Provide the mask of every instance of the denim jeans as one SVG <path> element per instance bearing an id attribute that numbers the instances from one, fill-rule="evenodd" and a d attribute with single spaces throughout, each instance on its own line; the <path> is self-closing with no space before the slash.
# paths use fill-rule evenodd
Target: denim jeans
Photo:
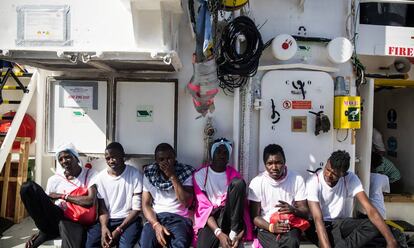
<path id="1" fill-rule="evenodd" d="M 188 248 L 191 244 L 193 231 L 192 227 L 192 223 L 190 219 L 181 216 L 176 214 L 164 212 L 157 214 L 157 219 L 159 223 L 167 228 L 171 235 L 166 237 L 167 239 L 167 248 Z M 140 248 L 152 248 L 161 247 L 158 243 L 155 232 L 150 223 L 148 222 L 144 224 L 144 225 L 140 241 Z"/>
<path id="2" fill-rule="evenodd" d="M 142 229 L 142 221 L 139 216 L 135 221 L 130 224 L 123 232 L 119 239 L 118 248 L 132 248 L 136 244 L 139 239 Z M 101 247 L 101 226 L 99 222 L 89 228 L 87 234 L 86 248 L 96 248 Z M 125 219 L 109 219 L 108 227 L 111 232 L 115 230 Z"/>

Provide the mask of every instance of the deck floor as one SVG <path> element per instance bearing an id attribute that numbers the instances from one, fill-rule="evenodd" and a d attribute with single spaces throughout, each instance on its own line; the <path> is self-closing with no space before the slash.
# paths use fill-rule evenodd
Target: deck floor
<path id="1" fill-rule="evenodd" d="M 3 233 L 3 235 L 0 239 L 0 247 L 5 248 L 24 248 L 26 240 L 32 235 L 37 232 L 37 228 L 36 228 L 32 219 L 30 218 L 26 218 L 20 223 L 14 225 Z M 39 247 L 46 248 L 59 247 L 59 245 L 55 245 L 52 240 Z M 299 247 L 308 248 L 315 248 L 317 246 L 305 244 L 307 245 L 302 245 Z M 250 246 L 244 246 L 249 248 Z"/>

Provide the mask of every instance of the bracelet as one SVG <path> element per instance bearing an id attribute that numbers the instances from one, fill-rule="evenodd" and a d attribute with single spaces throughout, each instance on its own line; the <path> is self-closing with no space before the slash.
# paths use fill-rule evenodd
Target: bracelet
<path id="1" fill-rule="evenodd" d="M 123 230 L 119 227 L 118 226 L 115 230 L 119 232 L 121 235 L 123 232 Z"/>
<path id="2" fill-rule="evenodd" d="M 220 235 L 222 231 L 221 228 L 216 228 L 214 231 L 214 235 L 217 237 Z"/>
<path id="3" fill-rule="evenodd" d="M 268 228 L 269 232 L 274 233 L 274 224 L 272 223 L 270 224 L 269 224 Z"/>
<path id="4" fill-rule="evenodd" d="M 65 194 L 64 196 L 64 200 L 67 201 L 69 194 Z"/>
<path id="5" fill-rule="evenodd" d="M 155 222 L 152 226 L 154 230 L 156 226 L 161 224 L 157 221 L 158 222 Z"/>

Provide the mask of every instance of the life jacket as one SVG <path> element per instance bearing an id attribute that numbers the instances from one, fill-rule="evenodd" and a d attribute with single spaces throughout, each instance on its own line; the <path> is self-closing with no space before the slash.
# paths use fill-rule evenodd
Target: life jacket
<path id="1" fill-rule="evenodd" d="M 215 108 L 214 105 L 214 96 L 219 92 L 218 87 L 217 68 L 215 60 L 211 59 L 204 62 L 193 62 L 193 75 L 190 81 L 187 85 L 187 89 L 188 89 L 193 98 L 193 103 L 196 110 L 198 112 L 204 116 L 206 115 L 208 111 L 213 112 Z"/>

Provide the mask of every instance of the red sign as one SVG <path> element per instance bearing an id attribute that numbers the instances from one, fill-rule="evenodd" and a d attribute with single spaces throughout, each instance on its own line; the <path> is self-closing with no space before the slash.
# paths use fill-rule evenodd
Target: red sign
<path id="1" fill-rule="evenodd" d="M 389 46 L 388 49 L 388 55 L 399 56 L 414 57 L 414 48 L 412 47 L 403 47 Z"/>
<path id="2" fill-rule="evenodd" d="M 292 109 L 311 109 L 312 107 L 312 102 L 310 101 L 292 101 Z"/>

